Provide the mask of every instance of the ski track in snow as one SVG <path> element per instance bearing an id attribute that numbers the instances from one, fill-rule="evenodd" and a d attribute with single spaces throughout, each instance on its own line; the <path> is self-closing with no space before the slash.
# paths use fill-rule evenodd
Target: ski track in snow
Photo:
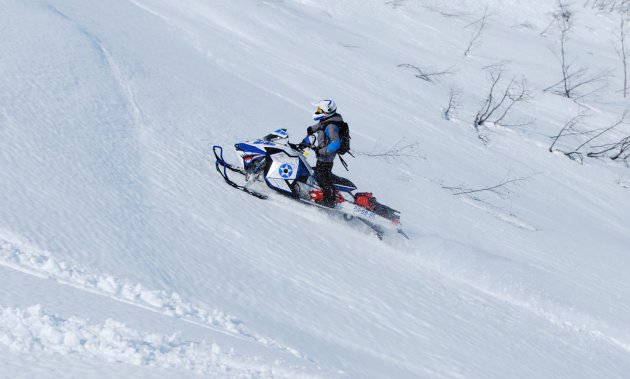
<path id="1" fill-rule="evenodd" d="M 42 278 L 52 279 L 62 284 L 87 292 L 107 297 L 116 301 L 174 318 L 239 339 L 267 347 L 275 348 L 298 358 L 311 360 L 295 349 L 284 345 L 272 339 L 248 331 L 241 321 L 219 310 L 209 308 L 199 304 L 194 304 L 184 301 L 179 294 L 150 289 L 141 284 L 131 282 L 106 274 L 90 272 L 84 269 L 53 258 L 50 253 L 19 242 L 11 242 L 0 234 L 0 265 L 24 273 Z"/>
<path id="2" fill-rule="evenodd" d="M 7 345 L 11 350 L 24 353 L 40 352 L 62 354 L 75 354 L 103 359 L 113 362 L 122 362 L 136 365 L 189 370 L 207 376 L 221 378 L 312 378 L 313 376 L 301 374 L 282 367 L 266 365 L 255 358 L 235 355 L 233 351 L 222 351 L 217 344 L 197 343 L 182 341 L 177 334 L 169 335 L 142 332 L 126 327 L 123 323 L 109 319 L 101 324 L 92 324 L 85 320 L 77 317 L 64 318 L 47 313 L 39 304 L 24 309 L 0 307 L 0 343 Z"/>

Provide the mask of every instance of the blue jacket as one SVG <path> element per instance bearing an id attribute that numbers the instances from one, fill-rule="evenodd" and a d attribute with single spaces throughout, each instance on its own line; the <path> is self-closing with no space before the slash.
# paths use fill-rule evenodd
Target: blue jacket
<path id="1" fill-rule="evenodd" d="M 314 133 L 316 133 L 318 144 L 317 148 L 318 156 L 318 161 L 325 162 L 333 162 L 336 155 L 341 145 L 341 141 L 339 137 L 339 125 L 344 122 L 340 114 L 335 113 L 334 115 L 319 122 L 318 124 L 311 126 Z"/>

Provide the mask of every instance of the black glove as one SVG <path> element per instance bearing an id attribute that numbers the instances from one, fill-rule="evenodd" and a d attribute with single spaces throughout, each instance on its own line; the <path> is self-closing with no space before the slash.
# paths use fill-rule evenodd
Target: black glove
<path id="1" fill-rule="evenodd" d="M 313 134 L 314 134 L 313 128 L 310 125 L 307 129 L 307 133 L 309 136 Z"/>

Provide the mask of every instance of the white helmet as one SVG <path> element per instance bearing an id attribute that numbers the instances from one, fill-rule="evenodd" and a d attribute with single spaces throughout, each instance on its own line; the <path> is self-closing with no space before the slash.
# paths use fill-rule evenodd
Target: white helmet
<path id="1" fill-rule="evenodd" d="M 321 100 L 312 104 L 317 107 L 313 115 L 313 119 L 318 121 L 329 117 L 335 114 L 337 110 L 336 104 L 330 98 L 325 100 Z"/>

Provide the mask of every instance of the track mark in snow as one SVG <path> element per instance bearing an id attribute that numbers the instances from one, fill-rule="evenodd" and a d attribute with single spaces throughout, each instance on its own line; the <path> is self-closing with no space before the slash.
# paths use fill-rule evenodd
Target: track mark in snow
<path id="1" fill-rule="evenodd" d="M 169 335 L 142 332 L 125 326 L 123 323 L 109 319 L 101 324 L 93 324 L 81 318 L 73 317 L 66 319 L 47 313 L 39 304 L 25 309 L 0 307 L 0 343 L 8 346 L 11 350 L 26 353 L 38 352 L 64 354 L 74 354 L 116 362 L 122 362 L 135 365 L 188 370 L 208 376 L 226 378 L 298 378 L 314 377 L 298 372 L 297 369 L 264 364 L 255 357 L 240 356 L 231 351 L 223 351 L 218 345 L 204 342 L 198 343 L 182 341 L 177 334 Z"/>
<path id="2" fill-rule="evenodd" d="M 124 78 L 119 66 L 113 58 L 109 51 L 97 39 L 98 46 L 100 49 L 108 64 L 111 73 L 118 86 L 122 92 L 127 103 L 131 109 L 134 123 L 138 123 L 142 119 L 142 114 L 141 112 L 130 84 Z"/>
<path id="3" fill-rule="evenodd" d="M 522 229 L 534 232 L 538 230 L 538 229 L 520 220 L 516 216 L 509 214 L 497 207 L 488 205 L 484 206 L 477 200 L 473 198 L 467 198 L 462 201 L 474 207 L 484 211 L 507 223 L 519 228 Z"/>
<path id="4" fill-rule="evenodd" d="M 528 283 L 543 283 L 553 281 L 553 277 L 544 270 L 533 265 L 520 262 L 455 242 L 437 239 L 438 245 L 431 247 L 430 251 L 438 251 L 433 255 L 427 252 L 418 255 L 426 265 L 450 280 L 510 305 L 514 306 L 543 319 L 558 328 L 610 344 L 630 354 L 630 343 L 628 339 L 630 330 L 626 329 L 618 330 L 591 316 L 547 298 Z M 491 276 L 487 274 L 493 272 L 502 274 Z M 483 268 L 479 265 L 483 261 Z"/>
<path id="5" fill-rule="evenodd" d="M 266 347 L 275 348 L 298 358 L 311 360 L 295 349 L 284 345 L 270 338 L 253 333 L 247 330 L 241 321 L 216 309 L 212 310 L 201 304 L 194 304 L 184 301 L 179 294 L 146 288 L 142 284 L 130 282 L 107 274 L 93 273 L 81 268 L 55 259 L 47 251 L 39 251 L 35 248 L 19 242 L 10 242 L 8 238 L 0 236 L 0 265 L 11 269 L 42 278 L 52 279 L 61 284 L 68 285 L 84 291 L 107 297 L 111 299 L 171 317 L 208 329 Z"/>
<path id="6" fill-rule="evenodd" d="M 47 4 L 47 8 L 54 14 L 71 23 L 90 43 L 105 63 L 107 70 L 110 74 L 121 91 L 121 96 L 128 105 L 130 109 L 134 123 L 138 123 L 142 116 L 141 112 L 130 84 L 124 79 L 120 67 L 113 58 L 111 54 L 105 47 L 100 39 L 76 21 L 51 4 Z"/>
<path id="7" fill-rule="evenodd" d="M 532 300 L 518 298 L 506 293 L 501 293 L 469 283 L 468 284 L 472 287 L 492 297 L 523 309 L 545 319 L 552 324 L 564 330 L 568 330 L 582 335 L 586 335 L 613 345 L 621 349 L 630 355 L 630 343 L 621 340 L 610 333 L 602 332 L 607 328 L 601 325 L 590 316 L 552 304 L 544 305 Z"/>

